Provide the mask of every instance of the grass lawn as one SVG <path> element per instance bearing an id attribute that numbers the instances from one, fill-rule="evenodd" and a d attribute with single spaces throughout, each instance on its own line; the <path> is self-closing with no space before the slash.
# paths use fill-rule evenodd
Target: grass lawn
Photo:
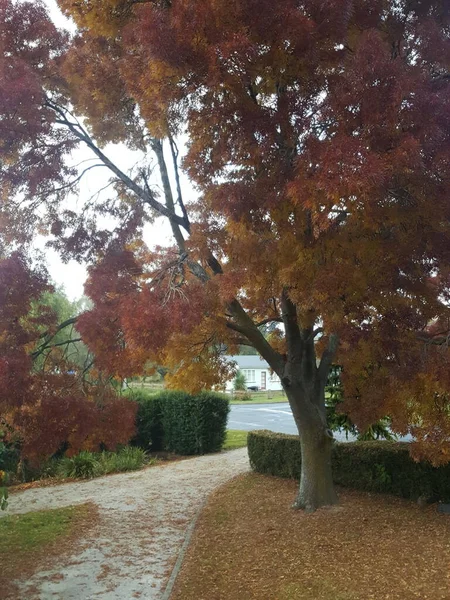
<path id="1" fill-rule="evenodd" d="M 8 515 L 0 518 L 0 588 L 3 598 L 18 596 L 8 596 L 8 593 L 13 593 L 13 587 L 12 583 L 15 579 L 27 577 L 34 571 L 36 567 L 52 558 L 61 556 L 92 523 L 97 515 L 95 506 L 91 504 L 84 504 L 78 506 L 74 506 L 51 510 L 34 512 L 18 515 Z"/>
<path id="2" fill-rule="evenodd" d="M 225 442 L 223 446 L 223 450 L 230 450 L 239 448 L 247 446 L 247 438 L 248 432 L 239 430 L 227 430 Z"/>
<path id="3" fill-rule="evenodd" d="M 254 474 L 239 476 L 213 493 L 198 522 L 171 600 L 434 600 L 449 600 L 450 517 L 438 514 L 434 505 L 424 508 L 399 498 L 340 489 L 341 505 L 309 514 L 290 509 L 296 490 L 295 481 Z"/>
<path id="4" fill-rule="evenodd" d="M 262 392 L 251 392 L 251 400 L 246 400 L 232 399 L 230 395 L 230 404 L 258 404 L 275 403 L 288 402 L 286 395 L 281 391 L 275 391 L 270 393 L 271 398 L 266 390 Z"/>

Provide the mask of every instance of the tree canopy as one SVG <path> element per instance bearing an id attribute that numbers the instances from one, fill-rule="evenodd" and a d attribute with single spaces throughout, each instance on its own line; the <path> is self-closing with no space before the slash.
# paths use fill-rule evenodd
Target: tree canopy
<path id="1" fill-rule="evenodd" d="M 223 344 L 236 353 L 241 344 L 255 347 L 281 379 L 299 428 L 305 465 L 298 505 L 312 507 L 333 501 L 329 483 L 311 482 L 312 466 L 319 453 L 329 463 L 324 389 L 332 361 L 342 364 L 346 407 L 356 424 L 363 426 L 389 414 L 394 431 L 415 434 L 414 452 L 438 463 L 450 459 L 449 370 L 447 343 L 450 319 L 449 84 L 449 14 L 446 0 L 330 0 L 326 1 L 264 0 L 59 0 L 61 9 L 75 20 L 79 31 L 71 38 L 54 27 L 40 2 L 0 0 L 2 60 L 0 93 L 2 205 L 0 215 L 3 246 L 29 242 L 36 228 L 49 233 L 63 257 L 86 260 L 90 266 L 86 291 L 94 306 L 80 317 L 77 326 L 101 370 L 121 377 L 138 372 L 147 361 L 169 366 L 168 384 L 190 390 L 217 384 L 230 374 L 221 354 Z M 84 171 L 99 166 L 110 170 L 112 186 L 105 198 L 95 197 L 78 209 L 73 195 Z M 170 220 L 174 246 L 150 250 L 143 241 L 142 226 L 158 217 Z M 106 144 L 120 142 L 142 153 L 139 165 L 129 173 L 108 158 Z M 198 199 L 187 199 L 181 185 L 177 140 L 187 135 L 187 153 L 181 166 L 198 188 Z M 96 159 L 77 170 L 66 161 L 71 150 L 82 145 Z M 273 322 L 282 324 L 266 339 L 259 327 Z M 114 219 L 114 226 L 102 227 L 105 214 Z"/>

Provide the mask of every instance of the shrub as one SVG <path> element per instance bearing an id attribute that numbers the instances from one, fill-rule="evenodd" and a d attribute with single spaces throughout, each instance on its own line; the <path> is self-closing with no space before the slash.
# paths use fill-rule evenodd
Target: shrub
<path id="1" fill-rule="evenodd" d="M 98 475 L 103 475 L 116 472 L 125 472 L 140 469 L 146 462 L 146 452 L 140 448 L 127 446 L 115 452 L 103 452 L 97 456 L 95 474 Z"/>
<path id="2" fill-rule="evenodd" d="M 240 401 L 251 401 L 252 399 L 252 395 L 247 391 L 236 391 L 238 392 L 234 392 L 234 398 Z"/>
<path id="3" fill-rule="evenodd" d="M 126 395 L 138 404 L 138 408 L 136 416 L 136 434 L 130 442 L 131 445 L 140 447 L 146 450 L 158 451 L 163 449 L 163 435 L 161 405 L 161 396 L 164 394 L 151 394 L 143 390 L 133 390 Z"/>
<path id="4" fill-rule="evenodd" d="M 97 466 L 97 457 L 94 453 L 83 451 L 72 457 L 65 457 L 60 460 L 57 469 L 58 476 L 62 478 L 91 478 L 96 474 Z"/>
<path id="5" fill-rule="evenodd" d="M 219 451 L 225 439 L 227 419 L 229 408 L 228 400 L 225 396 L 211 392 L 204 392 L 196 396 L 180 391 L 167 391 L 159 395 L 162 417 L 162 424 L 164 435 L 164 446 L 166 450 L 185 455 L 198 454 Z"/>
<path id="6" fill-rule="evenodd" d="M 10 473 L 16 473 L 18 466 L 20 458 L 20 452 L 18 448 L 14 445 L 5 443 L 2 441 L 0 441 L 0 471 L 4 471 Z"/>
<path id="7" fill-rule="evenodd" d="M 137 433 L 130 443 L 146 450 L 150 449 L 156 451 L 163 449 L 174 453 L 188 455 L 220 451 L 225 439 L 229 403 L 226 396 L 211 392 L 203 392 L 195 396 L 183 391 L 165 391 L 155 394 L 150 394 L 143 390 L 134 390 L 125 394 L 138 404 L 136 423 Z"/>
<path id="8" fill-rule="evenodd" d="M 223 395 L 212 392 L 206 391 L 196 396 L 198 413 L 197 424 L 200 428 L 200 447 L 203 453 L 220 451 L 225 441 L 228 416 L 230 408 L 228 399 Z"/>
<path id="9" fill-rule="evenodd" d="M 368 442 L 336 443 L 332 453 L 333 475 L 335 483 L 348 487 L 361 490 L 388 493 L 406 498 L 417 499 L 422 496 L 430 500 L 450 502 L 450 464 L 436 468 L 426 462 L 416 463 L 410 456 L 408 442 L 370 441 Z M 248 451 L 252 469 L 258 472 L 278 476 L 298 479 L 300 475 L 301 461 L 300 441 L 298 436 L 274 433 L 269 431 L 253 431 L 248 434 Z"/>

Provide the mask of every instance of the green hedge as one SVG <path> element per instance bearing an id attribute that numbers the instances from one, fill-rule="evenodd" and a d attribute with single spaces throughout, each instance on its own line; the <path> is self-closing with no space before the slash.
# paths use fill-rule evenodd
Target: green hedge
<path id="1" fill-rule="evenodd" d="M 430 500 L 450 502 L 450 464 L 436 468 L 426 462 L 415 463 L 409 455 L 409 444 L 405 442 L 370 441 L 367 442 L 335 443 L 332 457 L 334 483 L 350 488 L 368 491 L 387 493 L 415 500 L 422 496 Z M 274 433 L 269 431 L 253 431 L 248 434 L 248 451 L 251 465 L 254 470 L 260 473 L 296 479 L 300 477 L 301 460 L 300 441 L 298 436 Z"/>
<path id="2" fill-rule="evenodd" d="M 131 399 L 139 403 L 136 422 L 137 433 L 131 444 L 155 451 L 162 449 L 182 455 L 203 454 L 220 450 L 225 440 L 229 403 L 225 396 L 210 392 L 204 392 L 195 396 L 181 391 L 166 391 L 151 395 L 142 391 L 136 391 L 128 394 Z"/>
<path id="3" fill-rule="evenodd" d="M 164 446 L 166 450 L 184 455 L 203 454 L 220 450 L 225 440 L 227 420 L 229 405 L 227 398 L 221 395 L 210 392 L 205 392 L 195 396 L 182 392 L 163 392 L 161 396 L 162 424 L 164 435 Z"/>
<path id="4" fill-rule="evenodd" d="M 130 442 L 131 445 L 140 447 L 145 450 L 158 451 L 163 450 L 163 437 L 162 418 L 160 394 L 154 395 L 148 393 L 142 390 L 134 390 L 126 394 L 130 399 L 138 403 L 138 408 L 136 416 L 136 435 Z"/>

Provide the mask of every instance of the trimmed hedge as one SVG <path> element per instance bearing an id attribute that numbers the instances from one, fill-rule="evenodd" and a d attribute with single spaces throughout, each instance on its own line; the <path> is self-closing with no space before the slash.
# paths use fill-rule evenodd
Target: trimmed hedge
<path id="1" fill-rule="evenodd" d="M 164 435 L 164 446 L 166 450 L 184 455 L 203 454 L 220 450 L 225 440 L 227 420 L 229 409 L 228 399 L 221 395 L 210 392 L 204 392 L 196 396 L 191 395 L 184 392 L 165 392 L 161 395 L 162 424 Z"/>
<path id="2" fill-rule="evenodd" d="M 332 462 L 334 483 L 347 487 L 366 491 L 387 493 L 402 497 L 417 500 L 420 496 L 433 501 L 450 502 L 450 464 L 436 468 L 426 462 L 416 463 L 410 456 L 408 442 L 366 441 L 368 442 L 336 443 L 333 449 Z M 251 431 L 248 436 L 248 452 L 252 469 L 260 473 L 296 479 L 300 479 L 301 459 L 300 441 L 298 436 L 264 431 Z"/>
<path id="3" fill-rule="evenodd" d="M 163 433 L 161 403 L 160 394 L 156 395 L 152 395 L 140 390 L 133 390 L 127 396 L 138 404 L 138 408 L 136 416 L 136 435 L 130 440 L 130 444 L 144 449 L 145 450 L 158 451 L 163 449 Z"/>
<path id="4" fill-rule="evenodd" d="M 181 391 L 166 391 L 153 395 L 140 391 L 129 393 L 130 399 L 139 403 L 136 421 L 137 434 L 130 443 L 134 445 L 154 451 L 165 450 L 184 455 L 202 454 L 219 451 L 225 441 L 229 402 L 225 396 L 211 392 L 203 392 L 195 396 Z"/>

